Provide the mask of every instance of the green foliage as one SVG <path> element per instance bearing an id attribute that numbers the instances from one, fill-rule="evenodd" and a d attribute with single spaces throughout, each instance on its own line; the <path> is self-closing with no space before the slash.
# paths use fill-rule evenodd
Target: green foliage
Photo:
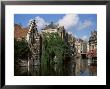
<path id="1" fill-rule="evenodd" d="M 63 73 L 62 70 L 63 65 L 62 67 L 63 63 L 63 62 L 65 58 L 64 57 L 65 54 L 68 54 L 69 56 L 69 50 L 68 46 L 64 41 L 58 34 L 59 33 L 45 33 L 43 34 L 43 38 L 42 45 L 43 43 L 42 47 L 42 51 L 41 64 L 42 74 L 45 75 L 52 75 L 49 73 L 53 73 L 54 72 L 50 72 L 54 70 L 55 64 L 57 68 L 56 69 L 56 75 L 59 75 Z"/>
<path id="2" fill-rule="evenodd" d="M 14 40 L 14 57 L 16 60 L 19 59 L 27 59 L 28 55 L 28 54 L 30 51 L 30 50 L 27 43 L 26 44 L 25 40 L 17 41 L 15 38 Z"/>

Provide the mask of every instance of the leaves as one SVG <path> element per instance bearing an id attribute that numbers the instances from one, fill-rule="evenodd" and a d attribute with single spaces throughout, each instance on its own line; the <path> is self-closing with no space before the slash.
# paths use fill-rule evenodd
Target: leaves
<path id="1" fill-rule="evenodd" d="M 44 33 L 43 36 L 43 40 L 42 44 L 43 42 L 42 48 L 42 52 L 41 63 L 43 75 L 44 73 L 45 75 L 50 73 L 49 70 L 49 68 L 50 66 L 54 68 L 54 64 L 57 64 L 57 71 L 60 75 L 61 74 L 59 70 L 63 70 L 62 69 L 61 65 L 63 64 L 64 56 L 65 53 L 69 53 L 69 49 L 67 45 L 64 41 L 58 34 L 59 33 Z M 56 60 L 56 62 L 54 61 Z M 56 59 L 55 58 L 56 56 Z"/>
<path id="2" fill-rule="evenodd" d="M 14 56 L 16 60 L 19 59 L 25 59 L 26 60 L 28 56 L 28 54 L 30 51 L 30 50 L 27 43 L 26 44 L 25 40 L 17 41 L 15 38 L 14 41 Z"/>

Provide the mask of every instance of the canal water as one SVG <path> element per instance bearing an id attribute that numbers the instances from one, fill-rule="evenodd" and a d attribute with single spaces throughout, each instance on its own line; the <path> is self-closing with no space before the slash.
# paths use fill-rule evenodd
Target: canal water
<path id="1" fill-rule="evenodd" d="M 76 60 L 69 63 L 68 62 L 68 66 L 64 67 L 63 67 L 62 71 L 64 71 L 63 74 L 60 75 L 63 76 L 96 76 L 97 74 L 97 66 L 95 65 L 91 65 L 91 61 L 92 63 L 91 59 L 86 59 L 76 58 L 78 59 L 74 59 Z M 40 68 L 37 66 L 27 66 L 21 67 L 19 66 L 15 68 L 14 72 L 15 74 L 13 75 L 18 76 L 42 76 Z M 57 73 L 59 76 L 60 74 L 58 74 L 58 69 L 57 71 L 56 68 L 58 66 L 55 66 L 53 70 L 52 68 L 51 71 L 50 76 L 57 76 Z"/>
<path id="2" fill-rule="evenodd" d="M 90 59 L 81 59 L 81 64 L 80 68 L 81 66 L 80 71 L 80 76 L 97 76 L 97 65 L 93 65 L 92 62 L 92 60 Z"/>

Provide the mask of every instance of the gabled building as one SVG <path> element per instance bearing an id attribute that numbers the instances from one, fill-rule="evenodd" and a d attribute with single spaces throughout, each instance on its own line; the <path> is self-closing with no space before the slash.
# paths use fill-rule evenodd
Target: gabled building
<path id="1" fill-rule="evenodd" d="M 89 49 L 92 50 L 97 49 L 97 31 L 93 31 L 92 33 L 91 31 L 91 35 L 89 39 Z"/>
<path id="2" fill-rule="evenodd" d="M 43 30 L 42 28 L 42 33 L 57 33 L 63 38 L 61 39 L 66 39 L 65 34 L 66 33 L 65 30 L 64 26 L 60 26 L 55 24 L 52 22 L 48 25 L 46 25 L 46 26 Z"/>
<path id="3" fill-rule="evenodd" d="M 97 31 L 93 31 L 92 30 L 91 35 L 89 39 L 89 48 L 88 57 L 91 58 L 96 58 L 97 56 Z"/>
<path id="4" fill-rule="evenodd" d="M 81 39 L 76 39 L 75 42 L 76 52 L 80 54 L 81 52 L 82 54 L 82 46 L 83 40 Z"/>
<path id="5" fill-rule="evenodd" d="M 26 36 L 28 32 L 28 29 L 27 28 L 23 28 L 21 25 L 15 24 L 14 25 L 14 38 L 18 40 L 19 41 L 27 38 L 26 37 Z"/>
<path id="6" fill-rule="evenodd" d="M 27 41 L 31 52 L 31 56 L 32 55 L 30 59 L 32 59 L 34 61 L 33 64 L 34 65 L 39 65 L 40 63 L 41 53 L 41 49 L 42 43 L 41 45 L 42 41 L 41 43 L 42 40 L 40 34 L 38 33 L 37 26 L 35 20 L 33 20 L 30 22 L 29 29 L 27 35 Z"/>

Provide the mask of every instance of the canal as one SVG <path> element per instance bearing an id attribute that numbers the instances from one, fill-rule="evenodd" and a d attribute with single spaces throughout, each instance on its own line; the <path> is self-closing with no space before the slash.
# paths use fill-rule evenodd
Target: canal
<path id="1" fill-rule="evenodd" d="M 80 76 L 97 76 L 97 65 L 92 64 L 92 60 L 90 59 L 81 59 L 81 63 L 80 68 L 81 66 L 80 71 Z"/>
<path id="2" fill-rule="evenodd" d="M 51 72 L 47 75 L 50 76 L 96 76 L 97 74 L 97 65 L 92 65 L 92 63 L 91 59 L 86 59 L 76 58 L 75 60 L 70 62 L 65 66 L 60 65 L 58 69 L 57 67 L 59 66 L 55 65 L 54 64 L 54 68 L 51 67 L 49 71 Z M 19 66 L 15 67 L 14 72 L 15 74 L 13 75 L 18 76 L 42 76 L 43 74 L 42 75 L 41 70 L 38 66 L 34 66 L 30 65 L 32 66 Z"/>

